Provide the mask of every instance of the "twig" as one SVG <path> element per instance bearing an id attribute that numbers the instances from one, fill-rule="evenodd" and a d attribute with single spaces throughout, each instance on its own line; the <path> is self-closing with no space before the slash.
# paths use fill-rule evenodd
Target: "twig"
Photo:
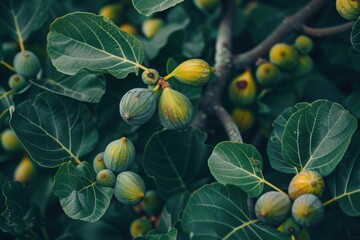
<path id="1" fill-rule="evenodd" d="M 304 22 L 314 15 L 328 0 L 313 0 L 302 8 L 295 14 L 284 19 L 282 23 L 262 42 L 258 45 L 249 51 L 233 56 L 233 63 L 236 68 L 243 68 L 247 67 L 254 62 L 260 57 L 266 54 L 270 49 L 273 45 L 281 40 L 291 32 L 301 30 Z"/>
<path id="2" fill-rule="evenodd" d="M 228 135 L 230 140 L 238 142 L 243 143 L 243 140 L 239 131 L 235 123 L 232 119 L 232 118 L 226 110 L 220 105 L 215 105 L 213 109 L 215 111 L 214 112 L 221 122 L 225 129 Z"/>
<path id="3" fill-rule="evenodd" d="M 349 31 L 351 29 L 355 22 L 350 22 L 346 23 L 336 26 L 324 28 L 314 28 L 303 25 L 302 29 L 303 33 L 312 37 L 324 37 L 331 36 Z"/>

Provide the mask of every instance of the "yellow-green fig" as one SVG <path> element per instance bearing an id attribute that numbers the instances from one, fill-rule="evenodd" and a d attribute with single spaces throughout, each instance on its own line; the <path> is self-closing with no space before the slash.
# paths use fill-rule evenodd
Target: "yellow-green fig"
<path id="1" fill-rule="evenodd" d="M 146 69 L 142 74 L 142 80 L 145 84 L 149 85 L 153 85 L 157 84 L 157 83 L 159 79 L 159 74 L 157 70 L 155 69 Z"/>
<path id="2" fill-rule="evenodd" d="M 144 211 L 149 215 L 156 215 L 160 213 L 162 209 L 163 205 L 163 203 L 160 197 L 157 192 L 153 190 L 150 190 L 146 192 L 144 199 L 142 203 Z"/>
<path id="3" fill-rule="evenodd" d="M 242 74 L 233 79 L 229 87 L 229 96 L 232 101 L 237 105 L 242 106 L 247 106 L 251 104 L 252 104 L 255 99 L 257 92 L 257 87 L 252 73 L 251 70 L 247 70 Z"/>
<path id="4" fill-rule="evenodd" d="M 126 172 L 122 172 L 117 175 L 114 190 L 114 194 L 117 199 L 121 202 L 125 204 L 136 204 L 143 200 L 145 193 L 146 189 L 145 188 L 145 184 L 142 178 L 137 174 L 133 172 L 129 171 L 124 171 Z"/>
<path id="5" fill-rule="evenodd" d="M 336 8 L 339 14 L 344 18 L 351 21 L 354 21 L 358 19 L 360 15 L 360 2 L 357 0 L 336 0 Z"/>
<path id="6" fill-rule="evenodd" d="M 120 30 L 124 31 L 134 36 L 138 35 L 138 29 L 133 25 L 129 23 L 125 23 L 121 25 L 120 24 L 119 29 L 122 29 Z"/>
<path id="7" fill-rule="evenodd" d="M 94 159 L 93 162 L 93 168 L 96 174 L 97 173 L 101 171 L 101 170 L 106 169 L 106 167 L 104 161 L 104 153 L 102 152 L 98 154 L 97 154 Z"/>
<path id="8" fill-rule="evenodd" d="M 9 152 L 13 152 L 18 151 L 23 149 L 22 145 L 20 141 L 12 129 L 8 128 L 9 129 L 5 129 L 1 134 L 1 144 L 4 150 L 8 151 Z"/>
<path id="9" fill-rule="evenodd" d="M 28 84 L 28 83 L 27 79 L 23 76 L 19 74 L 13 74 L 9 79 L 8 84 L 11 89 L 15 92 L 19 92 L 25 88 Z"/>
<path id="10" fill-rule="evenodd" d="M 100 10 L 99 15 L 105 16 L 106 17 L 110 19 L 117 24 L 121 21 L 124 15 L 124 5 L 121 3 L 113 3 L 115 4 L 110 4 L 103 6 Z"/>
<path id="11" fill-rule="evenodd" d="M 20 52 L 15 56 L 13 65 L 16 72 L 27 78 L 34 78 L 38 74 L 41 69 L 41 65 L 40 61 L 36 55 L 32 52 L 27 50 L 26 51 L 22 51 Z"/>
<path id="12" fill-rule="evenodd" d="M 102 169 L 104 170 L 99 171 L 96 176 L 97 183 L 103 186 L 109 187 L 113 187 L 115 183 L 115 175 L 111 170 L 107 169 Z"/>
<path id="13" fill-rule="evenodd" d="M 25 185 L 31 182 L 34 178 L 36 174 L 36 169 L 35 165 L 30 158 L 26 156 L 26 157 L 23 158 L 16 168 L 14 174 L 14 179 L 19 182 L 23 183 Z"/>
<path id="14" fill-rule="evenodd" d="M 297 66 L 298 62 L 298 55 L 294 48 L 294 47 L 284 43 L 278 43 L 273 46 L 270 51 L 269 55 L 270 61 L 281 69 L 287 71 L 292 70 Z"/>
<path id="15" fill-rule="evenodd" d="M 134 163 L 135 153 L 135 149 L 133 143 L 128 139 L 124 137 L 121 138 L 121 139 L 113 141 L 107 145 L 107 146 L 104 153 L 104 161 L 106 168 L 114 172 L 114 173 L 118 173 L 130 169 L 133 163 Z"/>
<path id="16" fill-rule="evenodd" d="M 294 177 L 291 181 L 289 185 L 288 192 L 291 199 L 294 200 L 300 196 L 304 194 L 313 194 L 319 197 L 321 196 L 324 190 L 325 184 L 323 179 L 321 175 L 315 171 L 309 170 L 303 170 Z"/>
<path id="17" fill-rule="evenodd" d="M 294 217 L 288 217 L 283 223 L 283 224 L 278 227 L 278 230 L 283 233 L 289 236 L 294 235 L 296 235 L 300 233 L 302 229 L 302 227 L 292 218 Z"/>
<path id="18" fill-rule="evenodd" d="M 305 76 L 310 73 L 313 69 L 313 61 L 311 57 L 307 55 L 300 55 L 298 59 L 299 59 L 299 61 L 297 67 L 293 70 L 292 74 L 297 77 L 301 77 Z"/>
<path id="19" fill-rule="evenodd" d="M 254 114 L 252 110 L 244 108 L 237 107 L 233 110 L 232 115 L 232 117 L 233 119 L 240 131 L 245 131 L 251 128 L 251 127 L 254 123 Z"/>
<path id="20" fill-rule="evenodd" d="M 140 235 L 140 234 L 144 236 L 151 230 L 152 230 L 152 225 L 150 221 L 148 219 L 144 218 L 140 218 L 133 221 L 130 226 L 130 235 L 134 238 Z"/>
<path id="21" fill-rule="evenodd" d="M 268 62 L 265 62 L 258 66 L 257 70 L 256 71 L 256 78 L 259 84 L 264 87 L 271 87 L 277 84 L 279 81 L 281 77 L 281 73 L 277 66 L 272 63 Z"/>
<path id="22" fill-rule="evenodd" d="M 213 9 L 219 5 L 220 1 L 221 0 L 194 0 L 194 4 L 200 9 L 203 10 L 209 10 Z"/>
<path id="23" fill-rule="evenodd" d="M 150 39 L 154 37 L 155 35 L 160 29 L 164 24 L 163 20 L 158 18 L 153 18 L 152 20 L 151 18 L 145 20 L 142 25 L 142 31 L 145 36 Z"/>
<path id="24" fill-rule="evenodd" d="M 310 227 L 315 225 L 321 222 L 323 218 L 324 212 L 324 208 L 322 203 L 318 197 L 312 194 L 304 194 L 295 199 L 293 203 L 291 212 L 294 219 L 299 225 L 306 227 Z"/>
<path id="25" fill-rule="evenodd" d="M 297 51 L 302 54 L 308 54 L 312 51 L 313 47 L 313 41 L 309 37 L 302 35 L 301 35 L 296 38 L 294 45 Z"/>

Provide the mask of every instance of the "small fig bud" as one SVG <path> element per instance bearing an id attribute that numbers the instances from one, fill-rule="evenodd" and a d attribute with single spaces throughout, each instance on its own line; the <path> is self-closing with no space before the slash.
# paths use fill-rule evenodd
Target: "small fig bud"
<path id="1" fill-rule="evenodd" d="M 265 223 L 269 225 L 278 225 L 282 223 L 287 217 L 291 207 L 291 201 L 289 197 L 285 194 L 279 192 L 271 191 L 262 195 L 257 201 L 255 205 L 255 213 L 258 219 Z"/>
<path id="2" fill-rule="evenodd" d="M 199 9 L 204 10 L 211 10 L 218 6 L 220 2 L 220 0 L 194 0 L 194 3 Z"/>
<path id="3" fill-rule="evenodd" d="M 121 21 L 124 14 L 124 5 L 121 3 L 115 3 L 113 4 L 109 4 L 102 7 L 99 12 L 99 15 L 101 15 L 110 19 L 114 22 L 118 24 Z"/>
<path id="4" fill-rule="evenodd" d="M 137 174 L 130 171 L 124 171 L 126 172 L 122 172 L 117 175 L 114 190 L 114 194 L 117 199 L 121 202 L 125 204 L 136 204 L 143 200 L 145 193 L 145 184 L 142 178 Z"/>
<path id="5" fill-rule="evenodd" d="M 295 43 L 294 45 L 297 51 L 302 54 L 308 54 L 312 51 L 313 47 L 313 41 L 308 37 L 303 35 L 296 37 Z"/>
<path id="6" fill-rule="evenodd" d="M 97 173 L 96 178 L 97 183 L 103 186 L 109 187 L 113 187 L 115 183 L 115 176 L 113 172 L 111 170 L 107 169 L 103 169 Z"/>
<path id="7" fill-rule="evenodd" d="M 23 183 L 25 185 L 31 182 L 34 178 L 36 174 L 36 168 L 34 164 L 30 159 L 29 157 L 24 157 L 18 165 L 15 170 L 14 175 L 14 179 L 19 182 Z"/>
<path id="8" fill-rule="evenodd" d="M 238 107 L 237 107 L 233 110 L 232 115 L 232 117 L 233 119 L 240 131 L 245 131 L 249 129 L 250 129 L 254 122 L 254 114 L 252 110 Z"/>
<path id="9" fill-rule="evenodd" d="M 289 185 L 288 192 L 291 199 L 294 200 L 300 196 L 304 194 L 313 194 L 319 197 L 321 196 L 324 190 L 324 186 L 325 184 L 323 179 L 321 175 L 315 171 L 309 170 L 304 170 L 297 174 L 291 181 Z"/>
<path id="10" fill-rule="evenodd" d="M 297 77 L 301 77 L 306 75 L 310 73 L 313 69 L 313 61 L 311 57 L 307 55 L 300 55 L 299 58 L 298 66 L 296 67 L 292 73 L 293 75 Z"/>
<path id="11" fill-rule="evenodd" d="M 142 74 L 142 80 L 145 84 L 150 85 L 154 85 L 158 82 L 159 78 L 159 74 L 157 70 L 155 69 L 146 69 Z"/>
<path id="12" fill-rule="evenodd" d="M 149 89 L 143 88 L 135 88 L 127 92 L 122 98 L 119 105 L 120 115 L 128 124 L 133 125 L 141 125 L 147 122 L 153 115 L 155 111 L 156 107 L 156 97 L 153 91 Z"/>
<path id="13" fill-rule="evenodd" d="M 336 8 L 339 14 L 344 18 L 351 21 L 354 21 L 358 19 L 360 15 L 360 2 L 356 0 L 336 0 Z"/>
<path id="14" fill-rule="evenodd" d="M 321 222 L 323 218 L 324 212 L 324 208 L 322 204 L 322 203 L 318 197 L 312 194 L 304 194 L 295 199 L 293 203 L 292 208 L 292 215 L 295 221 L 300 225 L 306 227 L 310 227 L 315 225 Z"/>
<path id="15" fill-rule="evenodd" d="M 150 39 L 154 37 L 154 36 L 160 29 L 164 24 L 163 20 L 162 20 L 158 18 L 153 18 L 155 19 L 147 19 L 143 22 L 142 27 L 142 31 L 145 36 Z"/>
<path id="16" fill-rule="evenodd" d="M 278 229 L 281 232 L 289 236 L 294 235 L 296 235 L 301 232 L 302 228 L 292 217 L 288 217 Z"/>
<path id="17" fill-rule="evenodd" d="M 98 154 L 97 154 L 94 159 L 93 162 L 93 168 L 96 174 L 97 173 L 101 171 L 101 170 L 106 169 L 106 167 L 104 161 L 104 153 L 102 152 Z"/>
<path id="18" fill-rule="evenodd" d="M 37 56 L 33 53 L 29 51 L 24 51 L 20 52 L 15 56 L 13 65 L 15 70 L 18 74 L 22 75 L 27 78 L 34 78 L 38 74 L 41 69 L 41 65 L 39 60 Z"/>
<path id="19" fill-rule="evenodd" d="M 201 59 L 191 59 L 182 63 L 175 68 L 167 77 L 174 77 L 181 82 L 188 85 L 193 86 L 201 86 L 207 83 L 211 76 L 214 71 L 215 73 L 215 68 L 209 65 L 208 63 Z"/>
<path id="20" fill-rule="evenodd" d="M 162 209 L 163 205 L 163 203 L 159 196 L 157 192 L 153 190 L 151 190 L 146 192 L 145 197 L 143 201 L 143 208 L 146 213 L 151 216 L 152 215 L 156 215 L 160 213 Z"/>
<path id="21" fill-rule="evenodd" d="M 19 74 L 13 74 L 9 79 L 8 84 L 11 89 L 15 92 L 19 92 L 25 88 L 28 84 L 28 82 L 26 78 Z"/>
<path id="22" fill-rule="evenodd" d="M 1 142 L 3 149 L 9 152 L 13 152 L 22 150 L 23 149 L 22 145 L 20 141 L 12 129 L 8 128 L 9 129 L 5 129 L 1 134 Z"/>
<path id="23" fill-rule="evenodd" d="M 134 36 L 138 35 L 138 29 L 133 25 L 129 23 L 125 23 L 121 25 L 120 24 L 119 29 L 120 29 L 125 32 Z"/>
<path id="24" fill-rule="evenodd" d="M 163 90 L 159 102 L 158 106 L 160 123 L 166 128 L 170 130 L 174 130 L 186 128 L 190 124 L 192 120 L 193 114 L 193 107 L 190 101 L 186 96 L 179 92 L 168 87 Z"/>
<path id="25" fill-rule="evenodd" d="M 106 168 L 114 172 L 115 173 L 117 173 L 128 170 L 132 165 L 134 163 L 135 153 L 135 149 L 133 143 L 128 139 L 124 137 L 123 137 L 119 140 L 115 140 L 108 144 L 105 150 L 104 155 L 104 161 Z"/>
<path id="26" fill-rule="evenodd" d="M 263 63 L 259 66 L 258 67 L 256 71 L 256 80 L 257 78 L 259 84 L 264 87 L 272 87 L 278 83 L 281 77 L 281 73 L 279 69 L 274 64 L 269 62 L 264 62 L 266 63 Z"/>
<path id="27" fill-rule="evenodd" d="M 252 104 L 256 96 L 257 87 L 253 76 L 251 72 L 251 70 L 247 70 L 242 74 L 236 77 L 231 83 L 229 87 L 229 96 L 230 98 L 236 105 L 245 106 Z"/>
<path id="28" fill-rule="evenodd" d="M 269 55 L 270 61 L 281 69 L 287 71 L 292 70 L 297 66 L 298 62 L 298 57 L 297 53 L 293 47 L 288 45 L 289 44 L 282 43 L 278 43 L 273 46 L 270 51 Z"/>
<path id="29" fill-rule="evenodd" d="M 144 236 L 151 230 L 152 230 L 152 226 L 151 222 L 147 219 L 143 218 L 141 218 L 133 221 L 130 226 L 130 233 L 133 238 L 134 238 L 140 235 L 140 234 Z"/>

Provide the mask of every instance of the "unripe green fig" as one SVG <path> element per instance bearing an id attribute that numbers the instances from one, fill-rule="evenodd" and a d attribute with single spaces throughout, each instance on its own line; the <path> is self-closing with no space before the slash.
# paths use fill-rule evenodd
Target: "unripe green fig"
<path id="1" fill-rule="evenodd" d="M 158 18 L 153 18 L 155 19 L 147 19 L 143 22 L 142 27 L 142 31 L 145 36 L 150 39 L 154 37 L 155 35 L 160 29 L 164 24 L 163 20 L 162 20 Z"/>
<path id="2" fill-rule="evenodd" d="M 166 87 L 162 92 L 158 103 L 159 119 L 162 126 L 170 130 L 176 130 L 185 128 L 191 123 L 193 115 L 193 107 L 190 101 L 186 96 L 179 92 L 170 88 L 171 87 Z"/>
<path id="3" fill-rule="evenodd" d="M 251 127 L 254 123 L 254 114 L 252 110 L 238 107 L 237 107 L 233 110 L 232 115 L 232 117 L 233 119 L 240 131 L 245 131 L 251 128 Z"/>
<path id="4" fill-rule="evenodd" d="M 211 76 L 215 71 L 215 68 L 211 66 L 205 61 L 201 59 L 191 59 L 184 62 L 183 62 L 174 69 L 169 75 L 164 78 L 166 79 L 172 77 L 174 77 L 181 82 L 188 85 L 198 87 L 196 86 L 201 86 L 207 83 Z"/>
<path id="5" fill-rule="evenodd" d="M 159 79 L 159 74 L 157 70 L 155 69 L 146 69 L 142 74 L 142 80 L 145 84 L 149 85 L 153 85 L 157 84 L 157 83 Z"/>
<path id="6" fill-rule="evenodd" d="M 152 230 L 152 225 L 150 221 L 148 219 L 144 218 L 140 218 L 133 221 L 130 226 L 130 235 L 134 238 L 140 235 L 140 234 L 144 236 L 151 230 Z"/>
<path id="7" fill-rule="evenodd" d="M 117 175 L 114 190 L 114 194 L 117 199 L 121 202 L 125 204 L 136 204 L 143 200 L 145 193 L 146 189 L 145 188 L 145 184 L 142 178 L 137 174 L 130 171 L 124 171 L 126 172 L 122 172 Z"/>
<path id="8" fill-rule="evenodd" d="M 229 96 L 232 101 L 237 105 L 242 106 L 247 106 L 251 104 L 252 104 L 255 99 L 257 90 L 257 87 L 253 76 L 251 72 L 251 70 L 247 70 L 242 74 L 233 79 L 229 87 Z"/>
<path id="9" fill-rule="evenodd" d="M 336 8 L 339 14 L 344 18 L 348 20 L 353 21 L 358 19 L 360 15 L 360 2 L 357 0 L 336 0 Z"/>
<path id="10" fill-rule="evenodd" d="M 313 41 L 309 37 L 302 35 L 301 35 L 297 37 L 294 44 L 295 48 L 299 53 L 304 54 L 308 54 L 312 51 L 313 47 Z"/>
<path id="11" fill-rule="evenodd" d="M 318 197 L 312 194 L 304 194 L 295 199 L 293 203 L 292 208 L 292 215 L 295 221 L 300 225 L 306 227 L 310 227 L 315 225 L 321 222 L 323 218 L 324 212 L 324 208 L 322 204 L 322 203 Z"/>
<path id="12" fill-rule="evenodd" d="M 281 77 L 281 73 L 277 66 L 276 67 L 273 63 L 267 62 L 265 62 L 258 66 L 257 70 L 256 71 L 256 80 L 257 78 L 259 84 L 264 87 L 271 87 L 277 84 L 279 81 Z"/>
<path id="13" fill-rule="evenodd" d="M 117 173 L 128 170 L 132 165 L 134 163 L 135 153 L 135 149 L 133 143 L 128 139 L 124 137 L 121 138 L 121 139 L 113 141 L 107 145 L 107 146 L 104 153 L 104 161 L 106 168 L 114 172 L 115 173 Z"/>
<path id="14" fill-rule="evenodd" d="M 146 213 L 151 216 L 152 215 L 156 215 L 160 213 L 162 209 L 163 205 L 163 203 L 159 196 L 157 192 L 153 190 L 150 190 L 146 192 L 143 202 L 143 208 Z"/>
<path id="15" fill-rule="evenodd" d="M 120 30 L 124 31 L 134 36 L 138 35 L 138 29 L 133 25 L 129 23 L 125 23 L 121 25 L 120 24 L 119 29 L 122 29 Z"/>
<path id="16" fill-rule="evenodd" d="M 101 171 L 101 170 L 106 169 L 106 167 L 104 161 L 104 153 L 102 152 L 98 154 L 97 154 L 94 159 L 93 162 L 93 168 L 96 174 L 97 173 Z"/>
<path id="17" fill-rule="evenodd" d="M 96 178 L 97 183 L 103 186 L 109 187 L 113 187 L 115 183 L 115 175 L 111 170 L 107 169 L 103 169 L 97 173 Z"/>
<path id="18" fill-rule="evenodd" d="M 23 158 L 16 168 L 14 174 L 14 180 L 22 183 L 25 185 L 31 182 L 34 178 L 36 174 L 36 168 L 34 164 L 29 157 L 28 158 L 27 156 Z"/>
<path id="19" fill-rule="evenodd" d="M 145 123 L 150 120 L 154 113 L 156 108 L 156 97 L 154 91 L 144 88 L 135 88 L 128 91 L 122 98 L 119 105 L 120 114 L 123 119 L 129 124 L 134 126 L 137 125 L 141 125 Z"/>
<path id="20" fill-rule="evenodd" d="M 294 235 L 296 235 L 300 233 L 302 229 L 302 227 L 292 218 L 294 217 L 288 217 L 283 223 L 283 224 L 279 226 L 278 230 L 283 233 L 289 236 Z"/>
<path id="21" fill-rule="evenodd" d="M 9 79 L 8 84 L 11 89 L 15 92 L 19 92 L 25 88 L 28 84 L 28 82 L 26 78 L 19 74 L 13 74 Z"/>
<path id="22" fill-rule="evenodd" d="M 15 56 L 13 65 L 15 70 L 18 74 L 22 75 L 27 78 L 34 78 L 38 74 L 41 69 L 41 66 L 40 62 L 38 58 L 35 54 L 31 52 L 26 50 L 27 51 L 22 51 L 20 52 Z"/>
<path id="23" fill-rule="evenodd" d="M 324 190 L 325 184 L 323 179 L 321 175 L 315 171 L 309 170 L 303 170 L 294 177 L 291 181 L 289 185 L 288 192 L 291 199 L 294 200 L 300 196 L 304 194 L 313 194 L 319 197 L 321 196 Z"/>
<path id="24" fill-rule="evenodd" d="M 99 15 L 101 15 L 110 19 L 117 24 L 121 21 L 124 14 L 124 5 L 121 3 L 116 3 L 112 4 L 109 4 L 102 7 L 99 12 Z"/>
<path id="25" fill-rule="evenodd" d="M 22 145 L 20 141 L 12 129 L 8 128 L 9 129 L 5 129 L 1 134 L 1 142 L 3 149 L 9 152 L 13 152 L 22 150 L 23 149 Z"/>
<path id="26" fill-rule="evenodd" d="M 281 69 L 287 71 L 292 70 L 297 66 L 298 62 L 298 57 L 297 53 L 293 47 L 287 44 L 283 43 L 278 43 L 273 46 L 270 51 L 269 55 L 270 61 Z"/>
<path id="27" fill-rule="evenodd" d="M 194 3 L 199 9 L 204 10 L 211 10 L 218 6 L 220 2 L 220 0 L 194 0 Z"/>
<path id="28" fill-rule="evenodd" d="M 298 65 L 294 70 L 292 73 L 293 75 L 297 77 L 301 77 L 306 75 L 310 73 L 313 69 L 313 61 L 311 57 L 307 55 L 300 55 L 298 59 L 299 59 Z"/>
<path id="29" fill-rule="evenodd" d="M 279 225 L 285 220 L 288 215 L 290 211 L 291 205 L 291 200 L 286 194 L 274 191 L 270 191 L 260 196 L 255 205 L 255 213 L 258 219 L 265 223 L 269 225 Z"/>

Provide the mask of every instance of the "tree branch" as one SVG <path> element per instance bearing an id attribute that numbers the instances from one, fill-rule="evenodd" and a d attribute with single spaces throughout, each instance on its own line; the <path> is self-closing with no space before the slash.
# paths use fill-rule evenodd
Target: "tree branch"
<path id="1" fill-rule="evenodd" d="M 226 110 L 220 105 L 215 105 L 213 109 L 215 111 L 214 112 L 221 122 L 225 129 L 228 135 L 230 140 L 238 142 L 243 143 L 243 139 L 242 138 L 239 130 L 232 118 Z"/>
<path id="2" fill-rule="evenodd" d="M 324 28 L 312 28 L 305 25 L 303 25 L 302 29 L 303 33 L 312 37 L 325 37 L 334 35 L 346 32 L 350 30 L 354 24 L 356 22 L 349 22 L 336 26 Z"/>
<path id="3" fill-rule="evenodd" d="M 302 8 L 295 14 L 284 19 L 282 23 L 262 42 L 260 44 L 249 51 L 233 56 L 233 63 L 236 68 L 243 68 L 247 67 L 254 62 L 260 57 L 266 54 L 274 44 L 280 41 L 287 35 L 291 32 L 301 30 L 304 22 L 314 15 L 328 0 L 313 0 Z"/>

